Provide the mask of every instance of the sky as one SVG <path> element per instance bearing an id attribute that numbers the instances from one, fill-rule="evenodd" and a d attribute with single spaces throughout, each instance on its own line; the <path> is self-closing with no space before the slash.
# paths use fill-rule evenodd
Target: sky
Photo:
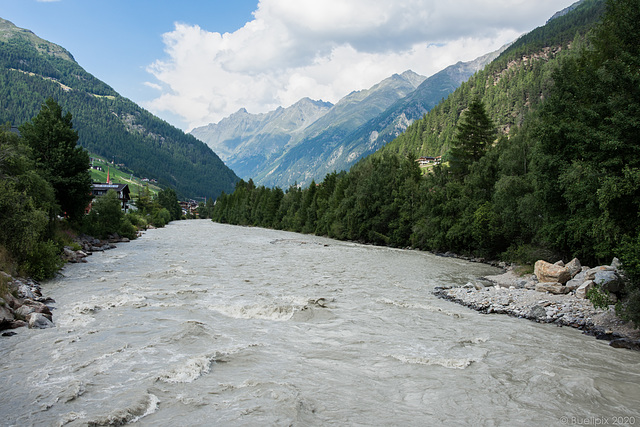
<path id="1" fill-rule="evenodd" d="M 459 61 L 469 61 L 499 48 L 522 34 L 542 25 L 556 12 L 572 4 L 573 0 L 205 0 L 0 0 L 0 17 L 9 21 L 69 50 L 82 67 L 126 97 L 177 127 L 187 131 L 199 126 L 217 122 L 244 107 L 253 114 L 269 112 L 280 106 L 287 107 L 305 97 L 334 103 L 354 90 L 366 89 L 390 76 L 410 69 L 427 77 Z"/>

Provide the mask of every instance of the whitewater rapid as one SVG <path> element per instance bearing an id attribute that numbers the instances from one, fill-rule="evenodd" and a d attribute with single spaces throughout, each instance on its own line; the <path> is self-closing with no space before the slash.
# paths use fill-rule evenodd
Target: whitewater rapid
<path id="1" fill-rule="evenodd" d="M 142 238 L 88 258 L 88 263 L 65 266 L 62 277 L 42 284 L 44 294 L 55 299 L 54 328 L 45 330 L 20 329 L 18 335 L 0 340 L 0 426 L 130 424 L 156 426 L 326 426 L 465 425 L 484 426 L 577 425 L 587 420 L 640 422 L 640 353 L 614 348 L 574 330 L 497 315 L 483 315 L 432 296 L 434 286 L 463 284 L 498 271 L 490 267 L 415 251 L 375 247 L 279 231 L 223 225 L 203 220 L 173 222 L 163 229 L 149 230 Z"/>

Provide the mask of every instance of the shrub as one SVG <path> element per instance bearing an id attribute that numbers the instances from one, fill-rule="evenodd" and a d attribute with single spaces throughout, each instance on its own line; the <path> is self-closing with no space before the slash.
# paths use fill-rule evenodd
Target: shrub
<path id="1" fill-rule="evenodd" d="M 42 280 L 54 277 L 58 270 L 62 267 L 64 263 L 59 255 L 60 253 L 60 249 L 56 243 L 51 240 L 42 242 L 38 242 L 30 252 L 28 253 L 26 261 L 22 264 L 22 267 L 28 275 L 37 280 Z"/>
<path id="2" fill-rule="evenodd" d="M 122 218 L 120 227 L 118 231 L 118 234 L 123 237 L 125 237 L 131 239 L 135 239 L 137 236 L 137 230 L 135 226 L 131 223 L 129 219 L 125 217 L 126 218 Z"/>
<path id="3" fill-rule="evenodd" d="M 169 223 L 171 219 L 171 215 L 169 211 L 167 209 L 163 208 L 162 209 L 155 211 L 151 219 L 151 223 L 156 227 L 163 227 L 168 223 Z"/>
<path id="4" fill-rule="evenodd" d="M 596 285 L 588 290 L 586 294 L 587 299 L 589 299 L 595 308 L 607 309 L 611 302 L 610 297 L 608 291 L 603 290 L 600 285 Z"/>

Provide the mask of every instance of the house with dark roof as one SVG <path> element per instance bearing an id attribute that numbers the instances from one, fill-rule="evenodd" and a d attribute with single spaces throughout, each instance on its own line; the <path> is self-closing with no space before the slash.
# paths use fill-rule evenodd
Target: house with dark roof
<path id="1" fill-rule="evenodd" d="M 94 199 L 101 196 L 105 195 L 109 190 L 114 190 L 122 204 L 122 209 L 126 211 L 127 209 L 127 204 L 131 198 L 130 197 L 130 190 L 127 184 L 120 184 L 98 183 L 93 183 L 92 190 L 92 194 Z M 90 211 L 90 207 L 89 205 L 88 211 Z"/>

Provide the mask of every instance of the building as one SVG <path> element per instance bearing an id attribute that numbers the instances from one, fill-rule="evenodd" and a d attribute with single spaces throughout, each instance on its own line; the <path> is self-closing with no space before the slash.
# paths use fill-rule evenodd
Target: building
<path id="1" fill-rule="evenodd" d="M 127 184 L 117 184 L 97 183 L 93 183 L 92 194 L 94 198 L 102 196 L 106 194 L 109 190 L 113 190 L 117 193 L 118 198 L 122 203 L 122 208 L 126 213 L 128 203 L 130 199 L 130 190 Z M 88 211 L 90 211 L 90 207 L 89 205 Z"/>
<path id="2" fill-rule="evenodd" d="M 440 164 L 441 162 L 441 156 L 436 156 L 438 157 L 421 157 L 416 160 L 416 162 L 418 162 L 420 167 L 424 167 L 429 165 L 432 164 Z"/>

